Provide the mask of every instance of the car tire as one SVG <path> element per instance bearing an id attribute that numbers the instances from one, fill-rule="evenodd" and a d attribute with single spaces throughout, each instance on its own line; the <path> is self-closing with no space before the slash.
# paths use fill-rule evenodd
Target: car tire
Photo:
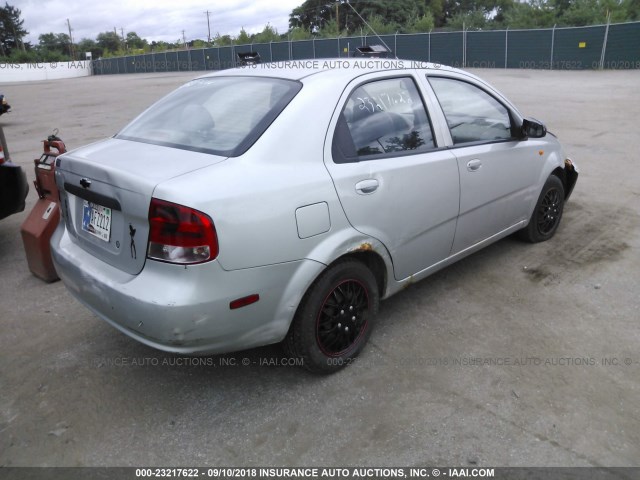
<path id="1" fill-rule="evenodd" d="M 361 262 L 354 260 L 343 260 L 329 267 L 312 285 L 302 299 L 283 345 L 287 355 L 302 360 L 302 364 L 307 370 L 317 373 L 333 373 L 352 363 L 363 348 L 371 333 L 373 320 L 378 311 L 380 297 L 376 280 L 371 271 Z"/>
<path id="2" fill-rule="evenodd" d="M 524 240 L 533 243 L 545 241 L 553 237 L 558 227 L 562 217 L 565 197 L 563 182 L 556 175 L 551 175 L 547 180 L 542 190 L 533 212 L 528 226 L 519 231 L 519 236 Z"/>

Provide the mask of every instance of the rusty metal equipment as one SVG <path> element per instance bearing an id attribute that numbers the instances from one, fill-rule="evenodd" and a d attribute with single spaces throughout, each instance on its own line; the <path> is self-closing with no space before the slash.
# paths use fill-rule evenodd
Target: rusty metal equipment
<path id="1" fill-rule="evenodd" d="M 21 228 L 21 233 L 30 271 L 36 276 L 47 282 L 53 282 L 59 278 L 52 263 L 50 247 L 50 239 L 60 220 L 60 212 L 59 195 L 55 180 L 55 162 L 58 155 L 66 152 L 66 147 L 63 141 L 57 137 L 57 130 L 44 141 L 44 151 L 40 158 L 34 160 L 36 178 L 34 185 L 39 198 Z"/>

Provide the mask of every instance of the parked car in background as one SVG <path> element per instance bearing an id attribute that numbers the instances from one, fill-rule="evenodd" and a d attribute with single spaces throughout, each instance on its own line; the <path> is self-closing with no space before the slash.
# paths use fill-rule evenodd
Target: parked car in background
<path id="1" fill-rule="evenodd" d="M 0 94 L 0 115 L 1 115 L 8 112 L 11 108 L 3 94 Z"/>
<path id="2" fill-rule="evenodd" d="M 23 211 L 25 207 L 25 200 L 29 189 L 25 173 L 20 166 L 16 165 L 9 159 L 7 146 L 4 131 L 0 123 L 0 219 Z M 3 94 L 0 94 L 0 115 L 9 112 L 11 108 Z"/>
<path id="3" fill-rule="evenodd" d="M 371 333 L 380 300 L 501 238 L 516 232 L 531 243 L 548 240 L 555 234 L 578 175 L 577 167 L 565 155 L 557 139 L 538 121 L 525 118 L 510 101 L 478 77 L 457 69 L 429 65 L 417 69 L 407 61 L 341 60 L 337 68 L 321 62 L 308 68 L 271 64 L 222 71 L 191 81 L 155 104 L 112 138 L 70 152 L 57 159 L 56 178 L 61 194 L 62 220 L 51 242 L 57 272 L 73 295 L 104 320 L 138 341 L 162 350 L 184 354 L 225 352 L 280 342 L 311 371 L 331 372 L 340 369 L 359 354 Z"/>

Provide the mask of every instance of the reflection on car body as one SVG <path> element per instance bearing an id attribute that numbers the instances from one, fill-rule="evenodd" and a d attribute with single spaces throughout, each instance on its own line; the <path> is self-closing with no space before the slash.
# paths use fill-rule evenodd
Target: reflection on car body
<path id="1" fill-rule="evenodd" d="M 74 295 L 100 317 L 133 338 L 155 348 L 185 354 L 225 352 L 280 342 L 311 371 L 332 372 L 360 353 L 371 332 L 379 300 L 513 232 L 534 243 L 553 237 L 578 174 L 574 163 L 565 156 L 557 139 L 538 121 L 524 118 L 510 101 L 479 78 L 453 68 L 363 68 L 350 59 L 339 69 L 252 68 L 226 70 L 189 82 L 147 110 L 114 137 L 61 156 L 56 172 L 64 217 L 52 241 L 55 263 L 61 278 Z M 83 208 L 95 204 L 94 218 L 104 206 L 111 209 L 100 238 L 82 229 Z M 86 188 L 79 186 L 82 179 L 91 181 Z"/>

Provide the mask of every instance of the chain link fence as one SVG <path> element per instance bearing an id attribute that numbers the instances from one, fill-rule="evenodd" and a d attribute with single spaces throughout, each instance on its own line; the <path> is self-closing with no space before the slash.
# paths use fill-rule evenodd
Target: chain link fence
<path id="1" fill-rule="evenodd" d="M 528 30 L 508 30 L 440 32 L 418 34 L 402 34 L 375 36 L 360 36 L 240 45 L 174 51 L 95 60 L 93 64 L 93 73 L 97 75 L 110 74 L 217 70 L 236 67 L 238 53 L 258 52 L 263 62 L 281 62 L 314 59 L 329 59 L 351 57 L 357 47 L 385 43 L 398 58 L 423 62 L 430 62 L 462 68 L 496 68 L 569 70 L 592 69 L 640 69 L 640 21 L 620 24 Z"/>

